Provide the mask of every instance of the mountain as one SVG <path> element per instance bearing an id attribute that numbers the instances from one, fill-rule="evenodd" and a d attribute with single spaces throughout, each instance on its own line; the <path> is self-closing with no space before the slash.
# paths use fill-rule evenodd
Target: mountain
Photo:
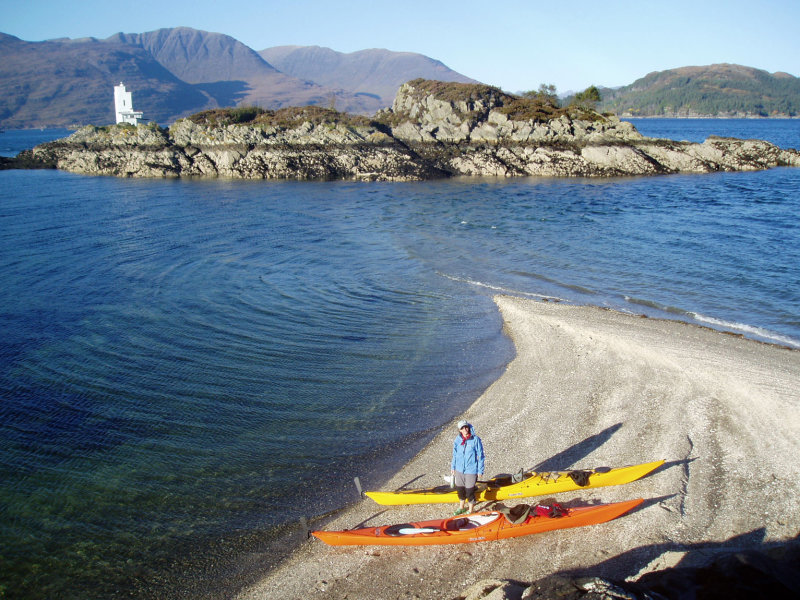
<path id="1" fill-rule="evenodd" d="M 390 106 L 401 83 L 417 79 L 464 83 L 477 83 L 434 59 L 415 53 L 374 49 L 343 53 L 317 46 L 278 46 L 257 52 L 229 36 L 181 27 L 136 34 L 118 33 L 106 39 L 84 38 L 29 42 L 0 32 L 0 129 L 58 126 L 102 125 L 114 122 L 112 87 L 122 81 L 133 94 L 133 104 L 149 120 L 164 124 L 206 109 L 235 106 L 257 106 L 271 110 L 291 106 L 319 105 L 359 115 L 373 115 L 377 110 Z M 738 65 L 723 64 L 700 67 L 686 67 L 651 73 L 628 86 L 615 89 L 602 88 L 599 109 L 625 116 L 794 116 L 800 113 L 800 79 L 785 73 L 771 73 Z"/>
<path id="2" fill-rule="evenodd" d="M 479 83 L 452 70 L 439 61 L 420 54 L 408 52 L 395 52 L 384 49 L 371 49 L 348 53 L 340 53 L 328 48 L 316 46 L 278 46 L 259 51 L 260 56 L 283 73 L 326 86 L 339 87 L 355 94 L 378 96 L 383 107 L 391 105 L 400 86 L 404 83 L 417 78 L 460 83 Z"/>
<path id="3" fill-rule="evenodd" d="M 227 35 L 180 27 L 137 34 L 118 33 L 106 39 L 86 38 L 29 42 L 0 32 L 0 128 L 22 128 L 56 126 L 102 125 L 114 122 L 113 86 L 122 81 L 133 94 L 133 105 L 150 120 L 164 124 L 206 109 L 231 106 L 256 106 L 272 109 L 290 106 L 321 105 L 356 114 L 370 115 L 392 103 L 393 91 L 406 79 L 428 76 L 440 71 L 452 81 L 473 81 L 422 55 L 384 51 L 365 51 L 365 55 L 373 55 L 371 70 L 358 82 L 354 72 L 340 82 L 335 78 L 320 77 L 321 81 L 295 77 L 276 68 L 255 51 Z M 349 63 L 352 69 L 367 68 L 364 59 L 354 60 L 342 54 L 341 64 Z M 391 74 L 373 72 L 384 69 L 394 70 Z"/>
<path id="4" fill-rule="evenodd" d="M 599 110 L 610 111 L 622 116 L 696 117 L 701 116 L 741 117 L 796 116 L 800 113 L 800 79 L 789 74 L 780 72 L 771 74 L 766 71 L 734 64 L 715 64 L 707 66 L 691 66 L 650 73 L 629 85 L 614 89 L 604 88 L 600 89 L 602 100 L 598 105 Z"/>
<path id="5" fill-rule="evenodd" d="M 214 97 L 218 106 L 260 106 L 268 108 L 330 103 L 333 96 L 342 109 L 357 113 L 374 111 L 381 107 L 342 90 L 334 82 L 330 85 L 301 80 L 281 72 L 268 63 L 255 51 L 231 37 L 223 34 L 206 32 L 184 27 L 180 27 L 139 34 L 116 34 L 105 41 L 123 43 L 144 49 L 176 77 L 195 86 Z"/>
<path id="6" fill-rule="evenodd" d="M 90 123 L 106 124 L 115 122 L 112 87 L 122 81 L 134 92 L 135 105 L 146 108 L 146 117 L 160 121 L 182 114 L 190 114 L 213 104 L 210 98 L 200 90 L 174 76 L 145 50 L 118 43 L 104 42 L 90 38 L 81 40 L 28 42 L 0 32 L 0 128 L 23 128 L 53 126 L 69 126 Z"/>

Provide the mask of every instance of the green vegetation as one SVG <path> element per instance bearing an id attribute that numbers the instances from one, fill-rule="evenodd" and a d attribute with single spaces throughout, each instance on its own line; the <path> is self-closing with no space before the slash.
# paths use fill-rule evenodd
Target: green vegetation
<path id="1" fill-rule="evenodd" d="M 734 65 L 713 65 L 705 67 L 688 67 L 652 73 L 627 86 L 613 90 L 609 89 L 604 90 L 604 98 L 598 105 L 603 110 L 610 110 L 616 113 L 646 116 L 675 115 L 723 115 L 746 114 L 762 116 L 797 116 L 800 112 L 800 79 L 787 74 L 770 74 L 765 71 Z"/>
<path id="2" fill-rule="evenodd" d="M 470 84 L 417 79 L 407 82 L 412 87 L 411 98 L 421 102 L 429 96 L 452 105 L 465 120 L 485 118 L 491 108 L 498 110 L 512 120 L 545 123 L 563 116 L 594 121 L 604 119 L 592 109 L 600 97 L 599 91 L 593 86 L 584 92 L 571 104 L 565 107 L 559 106 L 555 85 L 541 84 L 538 91 L 527 92 L 519 96 L 508 94 L 498 88 L 482 84 Z M 190 121 L 212 127 L 235 125 L 293 128 L 307 122 L 317 125 L 357 127 L 372 127 L 385 132 L 387 126 L 395 126 L 407 121 L 419 121 L 409 114 L 381 110 L 373 119 L 363 116 L 340 112 L 331 107 L 309 105 L 271 110 L 253 107 L 224 108 L 207 110 L 188 117 Z"/>
<path id="3" fill-rule="evenodd" d="M 547 84 L 541 83 L 537 91 L 529 91 L 522 94 L 522 98 L 536 99 L 543 103 L 547 103 L 554 107 L 558 107 L 559 105 L 556 86 L 552 84 Z"/>
<path id="4" fill-rule="evenodd" d="M 246 124 L 251 122 L 266 111 L 257 107 L 239 107 L 235 108 L 230 108 L 212 109 L 191 115 L 188 119 L 195 123 L 214 126 L 236 124 Z"/>
<path id="5" fill-rule="evenodd" d="M 415 96 L 420 100 L 426 96 L 433 95 L 436 99 L 450 103 L 482 101 L 485 106 L 494 108 L 507 115 L 509 119 L 522 121 L 531 120 L 538 123 L 545 123 L 565 115 L 586 120 L 600 120 L 603 118 L 592 110 L 590 99 L 600 94 L 595 87 L 595 93 L 587 93 L 586 99 L 582 103 L 560 108 L 555 86 L 551 84 L 541 84 L 538 90 L 526 92 L 519 96 L 508 94 L 498 88 L 481 84 L 467 84 L 417 79 L 407 82 L 415 89 Z M 390 117 L 382 119 L 393 124 L 408 119 L 408 115 L 391 115 Z"/>
<path id="6" fill-rule="evenodd" d="M 500 111 L 507 115 L 509 119 L 522 121 L 529 120 L 539 123 L 544 123 L 568 114 L 567 110 L 560 107 L 555 85 L 542 83 L 536 91 L 532 90 L 522 93 L 520 97 L 515 97 L 504 104 Z"/>
<path id="7" fill-rule="evenodd" d="M 295 127 L 306 121 L 316 125 L 320 124 L 354 126 L 367 126 L 374 125 L 373 121 L 366 117 L 339 112 L 334 109 L 313 105 L 297 107 L 289 107 L 276 110 L 268 110 L 257 107 L 224 108 L 207 110 L 188 117 L 194 123 L 211 126 L 240 125 L 286 127 Z"/>
<path id="8" fill-rule="evenodd" d="M 601 100 L 601 94 L 596 86 L 592 85 L 582 92 L 580 92 L 573 97 L 572 104 L 581 108 L 593 110 Z"/>
<path id="9" fill-rule="evenodd" d="M 568 109 L 559 107 L 548 99 L 533 95 L 533 97 L 524 96 L 513 98 L 498 109 L 502 113 L 512 120 L 523 121 L 531 120 L 538 123 L 544 123 L 562 116 L 569 114 Z"/>
<path id="10" fill-rule="evenodd" d="M 135 134 L 141 129 L 157 132 L 162 132 L 166 130 L 162 128 L 154 121 L 137 125 L 133 125 L 129 123 L 119 123 L 115 124 L 98 126 L 92 125 L 86 125 L 77 130 L 89 134 L 97 134 L 111 136 L 115 134 L 122 134 L 126 136 L 130 136 Z"/>
<path id="11" fill-rule="evenodd" d="M 417 92 L 416 96 L 420 99 L 431 94 L 437 99 L 446 102 L 456 102 L 463 101 L 470 102 L 481 101 L 488 103 L 498 100 L 502 100 L 513 97 L 495 87 L 482 84 L 470 84 L 420 79 L 416 79 L 408 82 Z"/>
<path id="12" fill-rule="evenodd" d="M 294 127 L 306 121 L 316 124 L 322 124 L 341 125 L 354 127 L 375 125 L 373 121 L 368 117 L 341 112 L 334 109 L 313 105 L 298 107 L 288 107 L 273 111 L 266 111 L 255 120 L 256 123 L 275 126 Z"/>
<path id="13" fill-rule="evenodd" d="M 592 121 L 599 121 L 604 118 L 594 111 L 596 103 L 600 101 L 600 91 L 593 85 L 584 91 L 572 97 L 566 106 L 561 106 L 558 99 L 556 86 L 551 84 L 540 84 L 538 90 L 525 92 L 519 97 L 514 98 L 503 106 L 500 110 L 514 120 L 532 120 L 540 123 L 547 122 L 565 115 L 576 119 Z"/>

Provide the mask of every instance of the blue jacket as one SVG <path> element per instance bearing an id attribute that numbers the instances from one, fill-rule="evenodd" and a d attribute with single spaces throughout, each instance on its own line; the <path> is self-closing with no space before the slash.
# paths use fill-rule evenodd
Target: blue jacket
<path id="1" fill-rule="evenodd" d="M 471 425 L 470 426 L 471 437 L 463 444 L 461 435 L 459 434 L 454 441 L 453 448 L 453 454 L 451 464 L 451 469 L 466 474 L 484 474 L 484 452 L 481 440 L 475 433 Z"/>

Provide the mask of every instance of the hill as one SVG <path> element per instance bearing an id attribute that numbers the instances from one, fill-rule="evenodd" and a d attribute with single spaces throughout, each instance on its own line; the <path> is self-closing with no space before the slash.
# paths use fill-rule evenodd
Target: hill
<path id="1" fill-rule="evenodd" d="M 260 106 L 269 108 L 330 103 L 333 96 L 342 108 L 355 113 L 374 112 L 379 106 L 340 89 L 334 82 L 329 85 L 302 80 L 282 72 L 266 61 L 255 51 L 231 37 L 223 34 L 206 32 L 184 27 L 180 27 L 139 34 L 117 34 L 105 41 L 113 42 L 118 41 L 145 50 L 174 75 L 183 81 L 192 84 L 212 96 L 218 106 Z"/>
<path id="2" fill-rule="evenodd" d="M 260 50 L 259 55 L 282 72 L 297 78 L 308 80 L 324 86 L 339 87 L 352 93 L 377 97 L 382 107 L 391 105 L 400 86 L 409 81 L 417 78 L 460 83 L 479 83 L 452 70 L 439 61 L 420 54 L 408 52 L 394 52 L 384 49 L 371 49 L 348 53 L 341 53 L 328 48 L 316 46 L 279 46 Z"/>
<path id="3" fill-rule="evenodd" d="M 376 51 L 339 56 L 341 82 L 335 77 L 318 77 L 323 81 L 313 81 L 308 77 L 299 78 L 276 68 L 255 51 L 227 35 L 179 27 L 138 34 L 118 33 L 106 39 L 86 38 L 29 42 L 0 32 L 0 128 L 71 127 L 87 124 L 102 125 L 114 122 L 112 88 L 122 80 L 133 93 L 134 107 L 150 120 L 165 124 L 201 110 L 234 106 L 258 106 L 269 109 L 309 105 L 335 106 L 338 110 L 367 115 L 389 106 L 393 98 L 391 87 L 397 88 L 405 80 L 439 73 L 439 77 L 459 81 L 471 80 L 422 55 Z M 357 77 L 358 70 L 372 68 L 370 75 Z"/>
<path id="4" fill-rule="evenodd" d="M 174 76 L 145 50 L 118 43 L 100 41 L 90 38 L 78 41 L 27 42 L 6 34 L 0 34 L 0 126 L 4 128 L 21 128 L 80 125 L 86 123 L 113 123 L 114 119 L 112 87 L 122 81 L 135 91 L 134 99 L 137 106 L 145 107 L 147 117 L 159 121 L 194 112 L 214 104 L 207 94 Z"/>
<path id="5" fill-rule="evenodd" d="M 292 106 L 318 105 L 360 115 L 370 115 L 390 106 L 401 84 L 416 79 L 463 83 L 478 83 L 425 55 L 374 48 L 345 54 L 317 46 L 277 46 L 257 52 L 229 36 L 181 27 L 136 34 L 118 33 L 106 39 L 84 38 L 29 42 L 0 32 L 0 128 L 75 127 L 86 124 L 102 125 L 114 122 L 112 88 L 122 80 L 133 93 L 134 106 L 149 120 L 165 124 L 197 112 L 214 108 L 255 106 L 272 110 Z M 739 65 L 721 64 L 697 67 L 685 67 L 652 73 L 618 89 L 601 88 L 602 100 L 596 108 L 623 116 L 695 117 L 796 116 L 800 113 L 800 79 L 789 74 L 768 72 Z"/>
<path id="6" fill-rule="evenodd" d="M 780 72 L 771 74 L 766 71 L 734 64 L 716 64 L 707 66 L 690 66 L 651 73 L 627 86 L 614 89 L 604 88 L 600 89 L 603 100 L 597 108 L 623 116 L 698 117 L 702 116 L 725 117 L 754 117 L 797 116 L 800 112 L 800 79 L 789 74 Z"/>

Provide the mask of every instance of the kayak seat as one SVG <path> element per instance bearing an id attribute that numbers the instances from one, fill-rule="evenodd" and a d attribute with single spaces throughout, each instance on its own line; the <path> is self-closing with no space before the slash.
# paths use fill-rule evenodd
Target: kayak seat
<path id="1" fill-rule="evenodd" d="M 489 488 L 499 488 L 521 482 L 525 478 L 526 474 L 522 468 L 516 474 L 499 474 L 486 481 Z"/>
<path id="2" fill-rule="evenodd" d="M 452 519 L 446 523 L 445 528 L 448 531 L 456 531 L 467 528 L 468 519 L 463 517 L 456 519 Z"/>
<path id="3" fill-rule="evenodd" d="M 581 487 L 585 487 L 589 485 L 590 481 L 590 477 L 593 472 L 585 470 L 575 470 L 568 473 L 569 477 L 575 482 L 575 484 Z"/>
<path id="4" fill-rule="evenodd" d="M 511 484 L 511 475 L 505 474 L 498 474 L 487 481 L 487 486 L 494 489 L 506 486 Z"/>
<path id="5" fill-rule="evenodd" d="M 512 524 L 518 524 L 526 521 L 531 511 L 532 507 L 527 504 L 520 504 L 509 508 L 502 504 L 498 504 L 493 509 L 503 514 L 508 522 Z"/>

